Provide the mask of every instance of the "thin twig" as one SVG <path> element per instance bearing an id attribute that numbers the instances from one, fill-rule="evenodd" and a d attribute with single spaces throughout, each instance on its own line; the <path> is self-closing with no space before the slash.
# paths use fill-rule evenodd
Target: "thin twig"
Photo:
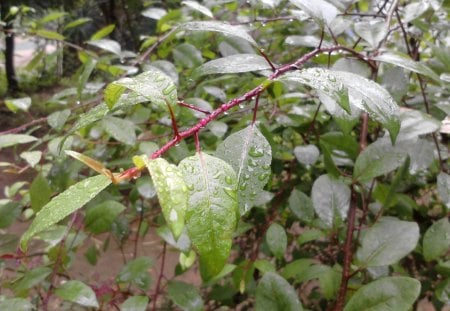
<path id="1" fill-rule="evenodd" d="M 166 252 L 166 242 L 163 243 L 163 248 L 161 262 L 160 270 L 156 285 L 155 294 L 154 292 L 153 299 L 152 310 L 155 311 L 156 309 L 157 300 L 160 290 L 161 282 L 164 275 L 165 260 Z"/>

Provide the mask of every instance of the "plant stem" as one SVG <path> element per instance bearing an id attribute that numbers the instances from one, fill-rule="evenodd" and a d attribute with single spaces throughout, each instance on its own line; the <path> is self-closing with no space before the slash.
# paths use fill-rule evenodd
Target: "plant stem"
<path id="1" fill-rule="evenodd" d="M 157 280 L 155 292 L 153 296 L 152 310 L 154 311 L 156 310 L 156 306 L 157 300 L 160 290 L 161 282 L 164 275 L 165 260 L 166 252 L 166 242 L 163 243 L 163 248 L 161 261 L 160 272 Z"/>

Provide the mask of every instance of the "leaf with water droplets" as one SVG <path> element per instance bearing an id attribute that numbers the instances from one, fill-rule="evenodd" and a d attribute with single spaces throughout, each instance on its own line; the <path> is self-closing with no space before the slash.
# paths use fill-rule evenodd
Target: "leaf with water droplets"
<path id="1" fill-rule="evenodd" d="M 256 126 L 251 125 L 246 128 L 235 133 L 226 138 L 217 148 L 215 155 L 220 158 L 231 164 L 237 175 L 238 181 L 238 200 L 240 213 L 244 214 L 250 210 L 254 205 L 257 195 L 261 192 L 268 181 L 270 176 L 270 167 L 272 159 L 272 151 L 269 143 Z"/>
<path id="2" fill-rule="evenodd" d="M 343 220 L 346 219 L 350 201 L 350 191 L 349 187 L 337 179 L 332 179 L 327 175 L 323 175 L 317 178 L 312 187 L 311 195 L 314 208 L 319 217 L 328 227 L 332 227 L 337 217 Z"/>
<path id="3" fill-rule="evenodd" d="M 312 1 L 308 0 L 289 0 L 291 3 L 302 10 L 319 23 L 324 24 L 331 25 L 332 22 L 340 12 L 338 10 L 335 6 L 324 0 L 316 0 Z"/>
<path id="4" fill-rule="evenodd" d="M 102 124 L 106 132 L 118 141 L 128 145 L 134 145 L 136 141 L 135 127 L 134 123 L 128 120 L 115 117 L 108 116 L 102 120 Z"/>
<path id="5" fill-rule="evenodd" d="M 102 175 L 98 175 L 93 177 L 87 178 L 68 188 L 67 190 L 55 197 L 38 212 L 35 219 L 27 230 L 22 236 L 21 241 L 21 248 L 26 250 L 29 239 L 38 233 L 49 228 L 80 208 L 90 201 L 110 184 L 111 180 L 107 177 Z"/>
<path id="6" fill-rule="evenodd" d="M 209 31 L 222 33 L 226 36 L 231 36 L 238 37 L 247 41 L 256 46 L 257 45 L 255 41 L 247 32 L 247 28 L 241 25 L 232 25 L 228 23 L 217 21 L 194 21 L 192 22 L 188 22 L 181 25 L 179 29 L 183 30 L 198 31 Z"/>
<path id="7" fill-rule="evenodd" d="M 184 176 L 189 191 L 188 206 L 186 217 L 186 223 L 189 236 L 200 258 L 200 271 L 204 281 L 209 280 L 221 272 L 226 263 L 231 250 L 232 238 L 237 223 L 238 209 L 236 188 L 237 184 L 236 174 L 231 166 L 221 159 L 203 153 L 183 159 L 180 163 L 179 167 Z"/>
<path id="8" fill-rule="evenodd" d="M 193 76 L 200 76 L 212 74 L 235 73 L 249 72 L 262 70 L 271 69 L 271 67 L 264 57 L 254 54 L 235 54 L 225 57 L 216 59 L 208 62 L 199 67 L 194 71 Z"/>
<path id="9" fill-rule="evenodd" d="M 375 82 L 353 73 L 341 71 L 335 71 L 322 68 L 309 68 L 300 71 L 292 72 L 286 74 L 278 79 L 281 81 L 289 81 L 307 85 L 312 88 L 318 91 L 320 95 L 325 96 L 334 101 L 338 104 L 347 112 L 349 116 L 353 115 L 355 111 L 362 110 L 368 113 L 370 117 L 381 123 L 390 132 L 391 140 L 394 143 L 400 128 L 400 123 L 398 115 L 399 109 L 393 98 L 385 89 Z M 334 111 L 329 112 L 334 114 Z"/>
<path id="10" fill-rule="evenodd" d="M 182 232 L 185 224 L 185 217 L 188 201 L 188 190 L 179 168 L 163 159 L 159 158 L 150 161 L 146 155 L 142 157 L 151 175 L 163 213 L 165 219 L 175 238 L 178 239 Z"/>
<path id="11" fill-rule="evenodd" d="M 55 290 L 55 294 L 61 298 L 68 301 L 74 302 L 85 307 L 90 307 L 97 308 L 99 307 L 95 292 L 92 289 L 92 288 L 80 281 L 74 280 L 70 280 L 59 287 Z"/>

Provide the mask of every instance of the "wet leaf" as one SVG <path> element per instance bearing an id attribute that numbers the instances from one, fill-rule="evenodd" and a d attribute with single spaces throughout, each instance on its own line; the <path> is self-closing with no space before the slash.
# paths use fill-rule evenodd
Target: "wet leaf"
<path id="1" fill-rule="evenodd" d="M 97 299 L 95 294 L 91 287 L 87 286 L 87 285 L 80 281 L 75 280 L 71 280 L 63 284 L 55 290 L 55 294 L 61 298 L 68 301 L 73 302 L 86 307 L 90 307 L 97 308 L 99 307 Z"/>
<path id="2" fill-rule="evenodd" d="M 109 116 L 104 118 L 103 119 L 102 124 L 106 132 L 118 141 L 128 145 L 135 145 L 136 139 L 135 127 L 134 123 L 128 120 Z"/>
<path id="3" fill-rule="evenodd" d="M 287 247 L 287 236 L 285 231 L 283 227 L 277 223 L 273 223 L 269 228 L 267 231 L 266 236 L 266 241 L 270 250 L 275 257 L 279 258 L 283 257 Z"/>
<path id="4" fill-rule="evenodd" d="M 146 296 L 132 296 L 127 299 L 120 307 L 120 311 L 146 311 L 149 300 L 150 299 Z"/>
<path id="5" fill-rule="evenodd" d="M 207 7 L 200 4 L 196 1 L 191 1 L 185 0 L 187 1 L 182 1 L 182 4 L 205 15 L 211 18 L 215 18 L 214 17 L 211 11 Z"/>
<path id="6" fill-rule="evenodd" d="M 199 311 L 204 309 L 203 301 L 197 289 L 193 285 L 178 281 L 170 281 L 168 285 L 168 295 L 171 300 L 180 308 L 185 311 Z"/>
<path id="7" fill-rule="evenodd" d="M 214 74 L 233 73 L 237 73 L 257 71 L 262 70 L 271 69 L 271 67 L 264 57 L 254 54 L 236 54 L 225 57 L 216 59 L 208 62 L 204 64 L 199 67 L 194 71 L 193 75 L 198 77 L 200 76 Z"/>
<path id="8" fill-rule="evenodd" d="M 301 9 L 320 24 L 325 24 L 330 25 L 337 15 L 340 13 L 335 6 L 326 1 L 322 0 L 316 0 L 312 1 L 306 0 L 289 0 L 292 4 Z"/>
<path id="9" fill-rule="evenodd" d="M 88 209 L 86 213 L 85 221 L 86 229 L 95 234 L 106 232 L 111 230 L 111 226 L 120 213 L 121 213 L 127 208 L 119 202 L 108 200 Z"/>
<path id="10" fill-rule="evenodd" d="M 52 193 L 49 183 L 45 177 L 40 174 L 38 174 L 31 184 L 29 192 L 31 202 L 31 206 L 34 212 L 39 212 L 50 200 Z"/>
<path id="11" fill-rule="evenodd" d="M 247 41 L 256 46 L 257 45 L 255 41 L 247 32 L 247 28 L 241 25 L 231 25 L 231 24 L 219 21 L 195 21 L 189 22 L 182 25 L 178 28 L 182 30 L 199 31 L 207 31 L 218 32 L 226 36 L 231 36 L 238 37 Z"/>

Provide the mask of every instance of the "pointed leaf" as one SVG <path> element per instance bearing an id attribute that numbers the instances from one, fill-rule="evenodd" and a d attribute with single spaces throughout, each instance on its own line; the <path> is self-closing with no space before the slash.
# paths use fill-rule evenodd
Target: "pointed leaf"
<path id="1" fill-rule="evenodd" d="M 59 287 L 55 290 L 55 294 L 61 298 L 68 301 L 73 302 L 86 307 L 90 307 L 97 308 L 99 307 L 97 299 L 95 294 L 91 287 L 87 286 L 87 285 L 80 281 L 72 280 L 65 283 Z"/>
<path id="2" fill-rule="evenodd" d="M 37 35 L 44 38 L 52 40 L 58 40 L 60 41 L 65 39 L 66 38 L 62 35 L 56 32 L 46 30 L 42 29 L 38 29 L 40 30 L 36 30 L 36 35 Z"/>
<path id="3" fill-rule="evenodd" d="M 247 28 L 241 25 L 232 25 L 228 23 L 217 21 L 195 21 L 193 22 L 189 22 L 182 25 L 178 28 L 182 30 L 199 31 L 209 31 L 222 33 L 226 36 L 231 36 L 238 37 L 247 41 L 256 46 L 257 45 L 255 41 L 247 32 Z"/>
<path id="4" fill-rule="evenodd" d="M 312 18 L 321 24 L 325 24 L 330 25 L 337 15 L 340 13 L 335 6 L 323 0 L 316 0 L 312 1 L 308 0 L 289 0 L 292 4 L 301 9 L 306 13 Z"/>
<path id="5" fill-rule="evenodd" d="M 64 109 L 66 110 L 57 111 L 49 115 L 47 121 L 49 125 L 53 128 L 57 130 L 61 130 L 71 113 L 72 112 L 68 109 Z"/>
<path id="6" fill-rule="evenodd" d="M 199 311 L 203 310 L 204 306 L 202 299 L 197 289 L 193 285 L 182 282 L 176 281 L 170 281 L 168 285 L 168 295 L 171 300 L 180 308 L 185 311 Z"/>
<path id="7" fill-rule="evenodd" d="M 141 14 L 146 17 L 153 19 L 158 20 L 165 16 L 167 13 L 166 9 L 154 7 L 150 7 L 142 12 Z"/>
<path id="8" fill-rule="evenodd" d="M 275 311 L 299 311 L 303 310 L 302 306 L 299 300 L 296 292 L 284 278 L 273 272 L 266 272 L 256 288 L 256 298 L 255 311 L 264 311 L 268 310 Z"/>
<path id="9" fill-rule="evenodd" d="M 38 174 L 38 175 L 33 181 L 30 187 L 29 193 L 30 195 L 31 206 L 34 212 L 39 212 L 42 208 L 44 206 L 49 202 L 52 194 L 52 191 L 48 182 L 46 178 L 42 174 Z"/>
<path id="10" fill-rule="evenodd" d="M 380 311 L 406 311 L 411 310 L 412 305 L 418 297 L 420 293 L 421 284 L 418 280 L 406 277 L 394 276 L 396 277 L 387 277 L 376 280 L 360 288 L 351 298 L 345 306 L 344 311 L 359 311 L 363 310 Z"/>
<path id="11" fill-rule="evenodd" d="M 312 187 L 311 195 L 314 208 L 319 217 L 328 227 L 332 227 L 335 222 L 336 217 L 339 216 L 342 221 L 346 219 L 350 201 L 350 191 L 349 187 L 340 181 L 329 177 L 328 175 L 323 175 L 317 178 Z"/>
<path id="12" fill-rule="evenodd" d="M 34 309 L 32 304 L 26 299 L 22 298 L 7 298 L 7 299 L 0 301 L 0 310 L 5 310 L 24 311 L 31 311 Z"/>
<path id="13" fill-rule="evenodd" d="M 185 218 L 188 202 L 188 190 L 183 178 L 183 176 L 178 167 L 172 164 L 169 164 L 166 160 L 159 158 L 149 161 L 147 156 L 143 156 L 143 158 L 152 178 L 162 210 L 165 219 L 175 238 L 178 239 L 183 230 L 185 222 Z"/>
<path id="14" fill-rule="evenodd" d="M 395 263 L 408 254 L 416 247 L 419 237 L 419 226 L 414 222 L 401 221 L 393 217 L 383 217 L 370 228 L 365 231 L 361 240 L 361 246 L 357 252 L 357 257 L 360 266 L 365 267 L 381 266 L 390 265 Z"/>
<path id="15" fill-rule="evenodd" d="M 80 100 L 86 84 L 97 63 L 97 60 L 96 60 L 91 57 L 90 57 L 84 62 L 83 66 L 83 70 L 79 77 L 78 78 L 77 91 L 77 95 Z"/>
<path id="16" fill-rule="evenodd" d="M 211 11 L 206 7 L 200 4 L 196 1 L 191 1 L 185 0 L 187 1 L 182 1 L 182 4 L 207 16 L 211 18 L 215 18 L 214 17 Z"/>
<path id="17" fill-rule="evenodd" d="M 21 248 L 26 250 L 29 239 L 39 232 L 40 232 L 49 228 L 80 208 L 91 200 L 111 183 L 110 179 L 102 175 L 87 178 L 72 186 L 62 193 L 52 199 L 49 203 L 45 205 L 37 215 L 33 222 L 27 230 L 22 236 L 21 241 Z"/>
<path id="18" fill-rule="evenodd" d="M 132 296 L 127 299 L 120 307 L 120 311 L 146 311 L 149 300 L 150 299 L 146 296 Z"/>
<path id="19" fill-rule="evenodd" d="M 261 192 L 268 181 L 270 176 L 270 167 L 272 159 L 272 151 L 269 143 L 256 126 L 251 125 L 246 128 L 235 133 L 226 138 L 217 148 L 215 155 L 220 158 L 231 164 L 237 175 L 238 181 L 238 199 L 240 214 L 246 214 L 254 205 L 257 195 Z"/>
<path id="20" fill-rule="evenodd" d="M 133 283 L 137 285 L 140 289 L 144 290 L 148 289 L 150 285 L 152 280 L 151 276 L 148 271 L 152 267 L 153 263 L 152 259 L 148 257 L 139 257 L 130 261 L 125 265 L 122 268 L 116 279 L 118 283 Z"/>
<path id="21" fill-rule="evenodd" d="M 334 71 L 322 68 L 311 68 L 289 73 L 278 79 L 281 81 L 291 81 L 307 85 L 315 89 L 335 101 L 345 110 L 350 113 L 354 110 L 360 109 L 368 113 L 370 117 L 380 122 L 390 132 L 392 141 L 394 141 L 399 131 L 400 125 L 398 114 L 399 108 L 388 92 L 378 84 L 361 76 L 349 72 L 341 71 Z"/>
<path id="22" fill-rule="evenodd" d="M 445 254 L 450 248 L 450 224 L 448 218 L 443 218 L 431 225 L 425 233 L 423 239 L 423 252 L 425 260 L 428 261 L 434 260 Z"/>
<path id="23" fill-rule="evenodd" d="M 13 146 L 17 144 L 23 144 L 35 141 L 38 139 L 35 137 L 30 135 L 20 134 L 6 134 L 0 136 L 0 149 L 3 148 Z"/>
<path id="24" fill-rule="evenodd" d="M 443 172 L 441 172 L 437 177 L 437 188 L 439 196 L 443 204 L 446 206 L 447 210 L 450 210 L 450 175 Z"/>
<path id="25" fill-rule="evenodd" d="M 432 70 L 427 66 L 421 62 L 414 61 L 407 56 L 399 53 L 384 53 L 384 54 L 377 56 L 373 58 L 374 60 L 387 63 L 404 68 L 408 70 L 428 77 L 434 80 L 440 84 L 440 79 L 438 75 Z"/>
<path id="26" fill-rule="evenodd" d="M 86 17 L 82 17 L 68 23 L 64 26 L 63 30 L 65 30 L 69 29 L 74 28 L 87 23 L 93 20 L 91 19 L 93 18 Z"/>
<path id="27" fill-rule="evenodd" d="M 200 76 L 212 74 L 225 73 L 236 73 L 257 71 L 262 70 L 271 69 L 271 67 L 264 57 L 254 54 L 235 54 L 225 57 L 216 59 L 208 62 L 202 65 L 195 70 L 193 74 L 195 76 Z"/>
<path id="28" fill-rule="evenodd" d="M 371 19 L 355 23 L 354 28 L 356 33 L 362 38 L 369 43 L 372 48 L 376 48 L 380 41 L 384 39 L 387 33 L 387 28 L 386 23 L 384 19 Z"/>
<path id="29" fill-rule="evenodd" d="M 221 159 L 203 153 L 183 159 L 178 166 L 183 173 L 189 192 L 189 200 L 186 220 L 189 236 L 200 257 L 200 271 L 204 280 L 208 280 L 219 274 L 224 267 L 230 253 L 233 233 L 236 227 L 238 211 L 237 196 L 236 190 L 237 186 L 236 174 L 231 166 Z"/>
<path id="30" fill-rule="evenodd" d="M 136 139 L 135 127 L 133 122 L 124 119 L 108 116 L 103 119 L 102 124 L 106 132 L 118 141 L 128 145 L 135 145 Z"/>
<path id="31" fill-rule="evenodd" d="M 122 52 L 120 44 L 116 41 L 109 39 L 98 39 L 100 40 L 90 41 L 87 42 L 88 44 L 120 56 L 122 55 Z"/>
<path id="32" fill-rule="evenodd" d="M 266 241 L 270 250 L 275 257 L 279 258 L 283 257 L 287 247 L 287 236 L 285 231 L 283 227 L 277 223 L 273 223 L 269 228 L 267 231 L 266 236 Z"/>
<path id="33" fill-rule="evenodd" d="M 124 211 L 126 207 L 120 203 L 112 200 L 108 200 L 101 203 L 87 210 L 85 220 L 86 229 L 95 234 L 97 234 L 105 232 L 110 231 L 113 223 L 120 213 Z"/>
<path id="34" fill-rule="evenodd" d="M 25 151 L 20 154 L 20 157 L 26 161 L 30 166 L 34 168 L 39 162 L 40 161 L 42 156 L 42 152 L 40 151 Z"/>
<path id="35" fill-rule="evenodd" d="M 19 292 L 25 290 L 27 290 L 41 283 L 52 273 L 52 269 L 47 267 L 37 267 L 37 268 L 27 271 L 19 281 L 13 285 L 13 288 L 15 292 Z"/>
<path id="36" fill-rule="evenodd" d="M 107 36 L 114 31 L 116 25 L 112 24 L 102 28 L 96 32 L 91 36 L 90 40 L 95 41 L 95 40 L 99 40 Z"/>

